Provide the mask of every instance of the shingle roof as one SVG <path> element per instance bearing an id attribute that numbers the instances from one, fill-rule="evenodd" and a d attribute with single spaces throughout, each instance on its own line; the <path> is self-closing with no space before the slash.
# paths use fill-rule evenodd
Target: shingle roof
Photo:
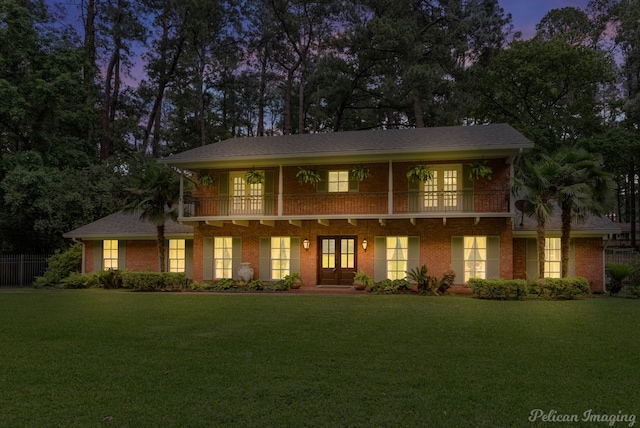
<path id="1" fill-rule="evenodd" d="M 463 126 L 340 132 L 312 134 L 282 135 L 278 136 L 235 138 L 200 147 L 164 158 L 159 161 L 174 165 L 191 164 L 198 162 L 219 162 L 245 160 L 252 160 L 294 157 L 298 159 L 308 157 L 337 156 L 376 154 L 458 152 L 497 150 L 510 150 L 516 152 L 521 149 L 533 148 L 533 143 L 508 124 L 490 124 L 492 125 Z"/>
<path id="2" fill-rule="evenodd" d="M 581 222 L 573 220 L 571 232 L 572 236 L 600 236 L 615 233 L 620 233 L 620 228 L 617 224 L 607 217 L 588 216 Z M 514 219 L 514 235 L 535 235 L 537 226 L 536 218 L 527 216 L 527 215 L 516 209 L 516 215 Z M 559 207 L 555 205 L 552 217 L 546 221 L 546 232 L 559 236 L 561 229 L 561 211 Z"/>
<path id="3" fill-rule="evenodd" d="M 69 232 L 62 235 L 66 238 L 89 239 L 127 238 L 134 239 L 156 239 L 157 233 L 156 226 L 147 221 L 140 220 L 139 215 L 135 214 L 126 214 L 121 211 L 119 211 Z M 193 227 L 185 225 L 172 221 L 168 221 L 165 225 L 165 237 L 182 236 L 193 236 Z"/>

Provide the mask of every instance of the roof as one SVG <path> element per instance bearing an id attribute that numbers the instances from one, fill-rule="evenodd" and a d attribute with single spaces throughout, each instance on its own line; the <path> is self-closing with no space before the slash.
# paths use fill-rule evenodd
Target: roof
<path id="1" fill-rule="evenodd" d="M 121 211 L 119 211 L 69 232 L 62 235 L 66 238 L 70 238 L 90 240 L 107 239 L 119 239 L 123 238 L 132 239 L 151 239 L 155 240 L 157 236 L 157 230 L 156 226 L 149 222 L 140 219 L 138 215 L 134 213 L 126 214 Z M 193 236 L 193 227 L 185 225 L 172 221 L 168 221 L 165 225 L 165 237 L 170 238 L 184 238 Z"/>
<path id="2" fill-rule="evenodd" d="M 620 233 L 620 226 L 607 217 L 588 216 L 582 221 L 572 221 L 571 236 L 576 237 L 601 237 L 605 235 Z M 535 217 L 530 217 L 516 209 L 516 215 L 514 219 L 514 237 L 519 237 L 528 236 L 535 237 L 536 233 L 537 223 Z M 548 237 L 556 236 L 560 236 L 561 232 L 561 211 L 559 207 L 555 205 L 552 217 L 546 221 L 546 233 Z"/>
<path id="3" fill-rule="evenodd" d="M 271 164 L 276 160 L 282 164 L 299 164 L 303 161 L 325 161 L 329 158 L 339 157 L 346 162 L 354 159 L 360 161 L 366 158 L 395 159 L 404 156 L 408 159 L 414 159 L 421 154 L 431 159 L 438 153 L 460 157 L 470 157 L 493 153 L 512 155 L 533 147 L 533 143 L 508 124 L 492 124 L 484 125 L 360 131 L 235 138 L 200 147 L 160 159 L 161 162 L 180 167 L 191 168 L 204 167 L 223 163 L 227 166 L 235 166 L 243 163 L 256 166 Z"/>

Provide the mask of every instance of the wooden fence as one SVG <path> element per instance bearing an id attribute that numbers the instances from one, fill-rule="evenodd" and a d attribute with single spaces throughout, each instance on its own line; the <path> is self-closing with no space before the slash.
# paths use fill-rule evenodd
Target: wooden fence
<path id="1" fill-rule="evenodd" d="M 605 263 L 630 264 L 635 258 L 637 254 L 633 249 L 629 248 L 609 248 L 605 250 Z"/>
<path id="2" fill-rule="evenodd" d="M 9 254 L 11 255 L 0 255 L 0 287 L 17 287 L 32 286 L 35 276 L 41 276 L 48 268 L 47 260 L 51 256 L 49 255 L 16 254 L 18 255 Z"/>

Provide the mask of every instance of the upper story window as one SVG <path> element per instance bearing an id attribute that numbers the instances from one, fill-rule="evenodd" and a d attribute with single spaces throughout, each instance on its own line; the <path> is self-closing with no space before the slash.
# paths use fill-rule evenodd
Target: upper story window
<path id="1" fill-rule="evenodd" d="M 263 183 L 256 183 L 250 184 L 245 181 L 244 175 L 244 171 L 230 172 L 229 188 L 229 192 L 232 197 L 230 209 L 230 214 L 261 214 L 263 211 Z"/>
<path id="2" fill-rule="evenodd" d="M 424 193 L 423 206 L 426 208 L 441 208 L 456 209 L 461 208 L 461 195 L 459 191 L 462 187 L 462 169 L 461 165 L 447 165 L 445 166 L 437 166 L 431 167 L 433 174 L 432 179 L 424 182 Z"/>
<path id="3" fill-rule="evenodd" d="M 328 192 L 349 192 L 349 170 L 329 170 L 328 173 Z"/>

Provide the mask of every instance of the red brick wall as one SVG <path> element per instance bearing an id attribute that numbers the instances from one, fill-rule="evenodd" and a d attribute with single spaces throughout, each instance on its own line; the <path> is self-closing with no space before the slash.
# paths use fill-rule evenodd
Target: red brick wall
<path id="1" fill-rule="evenodd" d="M 126 269 L 130 270 L 145 271 L 143 270 L 159 271 L 158 266 L 157 244 L 155 240 L 147 240 L 143 241 L 135 240 L 128 240 L 126 243 Z M 94 264 L 94 243 L 99 241 L 85 241 L 85 272 L 93 272 Z"/>
<path id="2" fill-rule="evenodd" d="M 219 228 L 202 224 L 194 230 L 194 280 L 202 282 L 202 238 L 206 236 L 242 236 L 242 261 L 251 263 L 255 278 L 259 278 L 259 237 L 274 236 L 299 236 L 302 240 L 308 237 L 311 242 L 309 253 L 301 249 L 301 275 L 306 286 L 316 286 L 317 279 L 318 236 L 357 236 L 357 264 L 355 270 L 364 271 L 373 277 L 374 269 L 374 236 L 420 236 L 420 263 L 428 265 L 430 275 L 440 276 L 451 266 L 451 240 L 452 236 L 475 235 L 483 235 L 500 236 L 501 248 L 501 277 L 510 279 L 513 273 L 512 256 L 512 235 L 510 224 L 504 219 L 482 219 L 476 226 L 473 219 L 448 219 L 444 226 L 442 219 L 418 219 L 415 226 L 408 220 L 387 220 L 386 226 L 381 226 L 377 220 L 359 220 L 357 227 L 349 224 L 344 220 L 331 220 L 329 228 L 314 221 L 304 221 L 301 227 L 294 226 L 285 221 L 277 221 L 274 227 L 262 225 L 257 221 L 251 221 L 248 228 L 227 223 Z M 366 237 L 369 243 L 367 251 L 362 250 L 361 242 Z"/>
<path id="3" fill-rule="evenodd" d="M 575 250 L 575 275 L 585 277 L 589 280 L 589 284 L 593 292 L 604 292 L 603 274 L 604 270 L 603 251 L 603 242 L 601 238 L 579 238 L 574 240 Z"/>
<path id="4" fill-rule="evenodd" d="M 513 238 L 513 279 L 527 279 L 526 268 L 526 238 Z"/>
<path id="5" fill-rule="evenodd" d="M 142 271 L 146 270 L 153 271 L 159 271 L 158 260 L 157 243 L 154 241 L 133 241 L 129 240 L 126 245 L 126 264 L 125 268 L 128 270 Z"/>

